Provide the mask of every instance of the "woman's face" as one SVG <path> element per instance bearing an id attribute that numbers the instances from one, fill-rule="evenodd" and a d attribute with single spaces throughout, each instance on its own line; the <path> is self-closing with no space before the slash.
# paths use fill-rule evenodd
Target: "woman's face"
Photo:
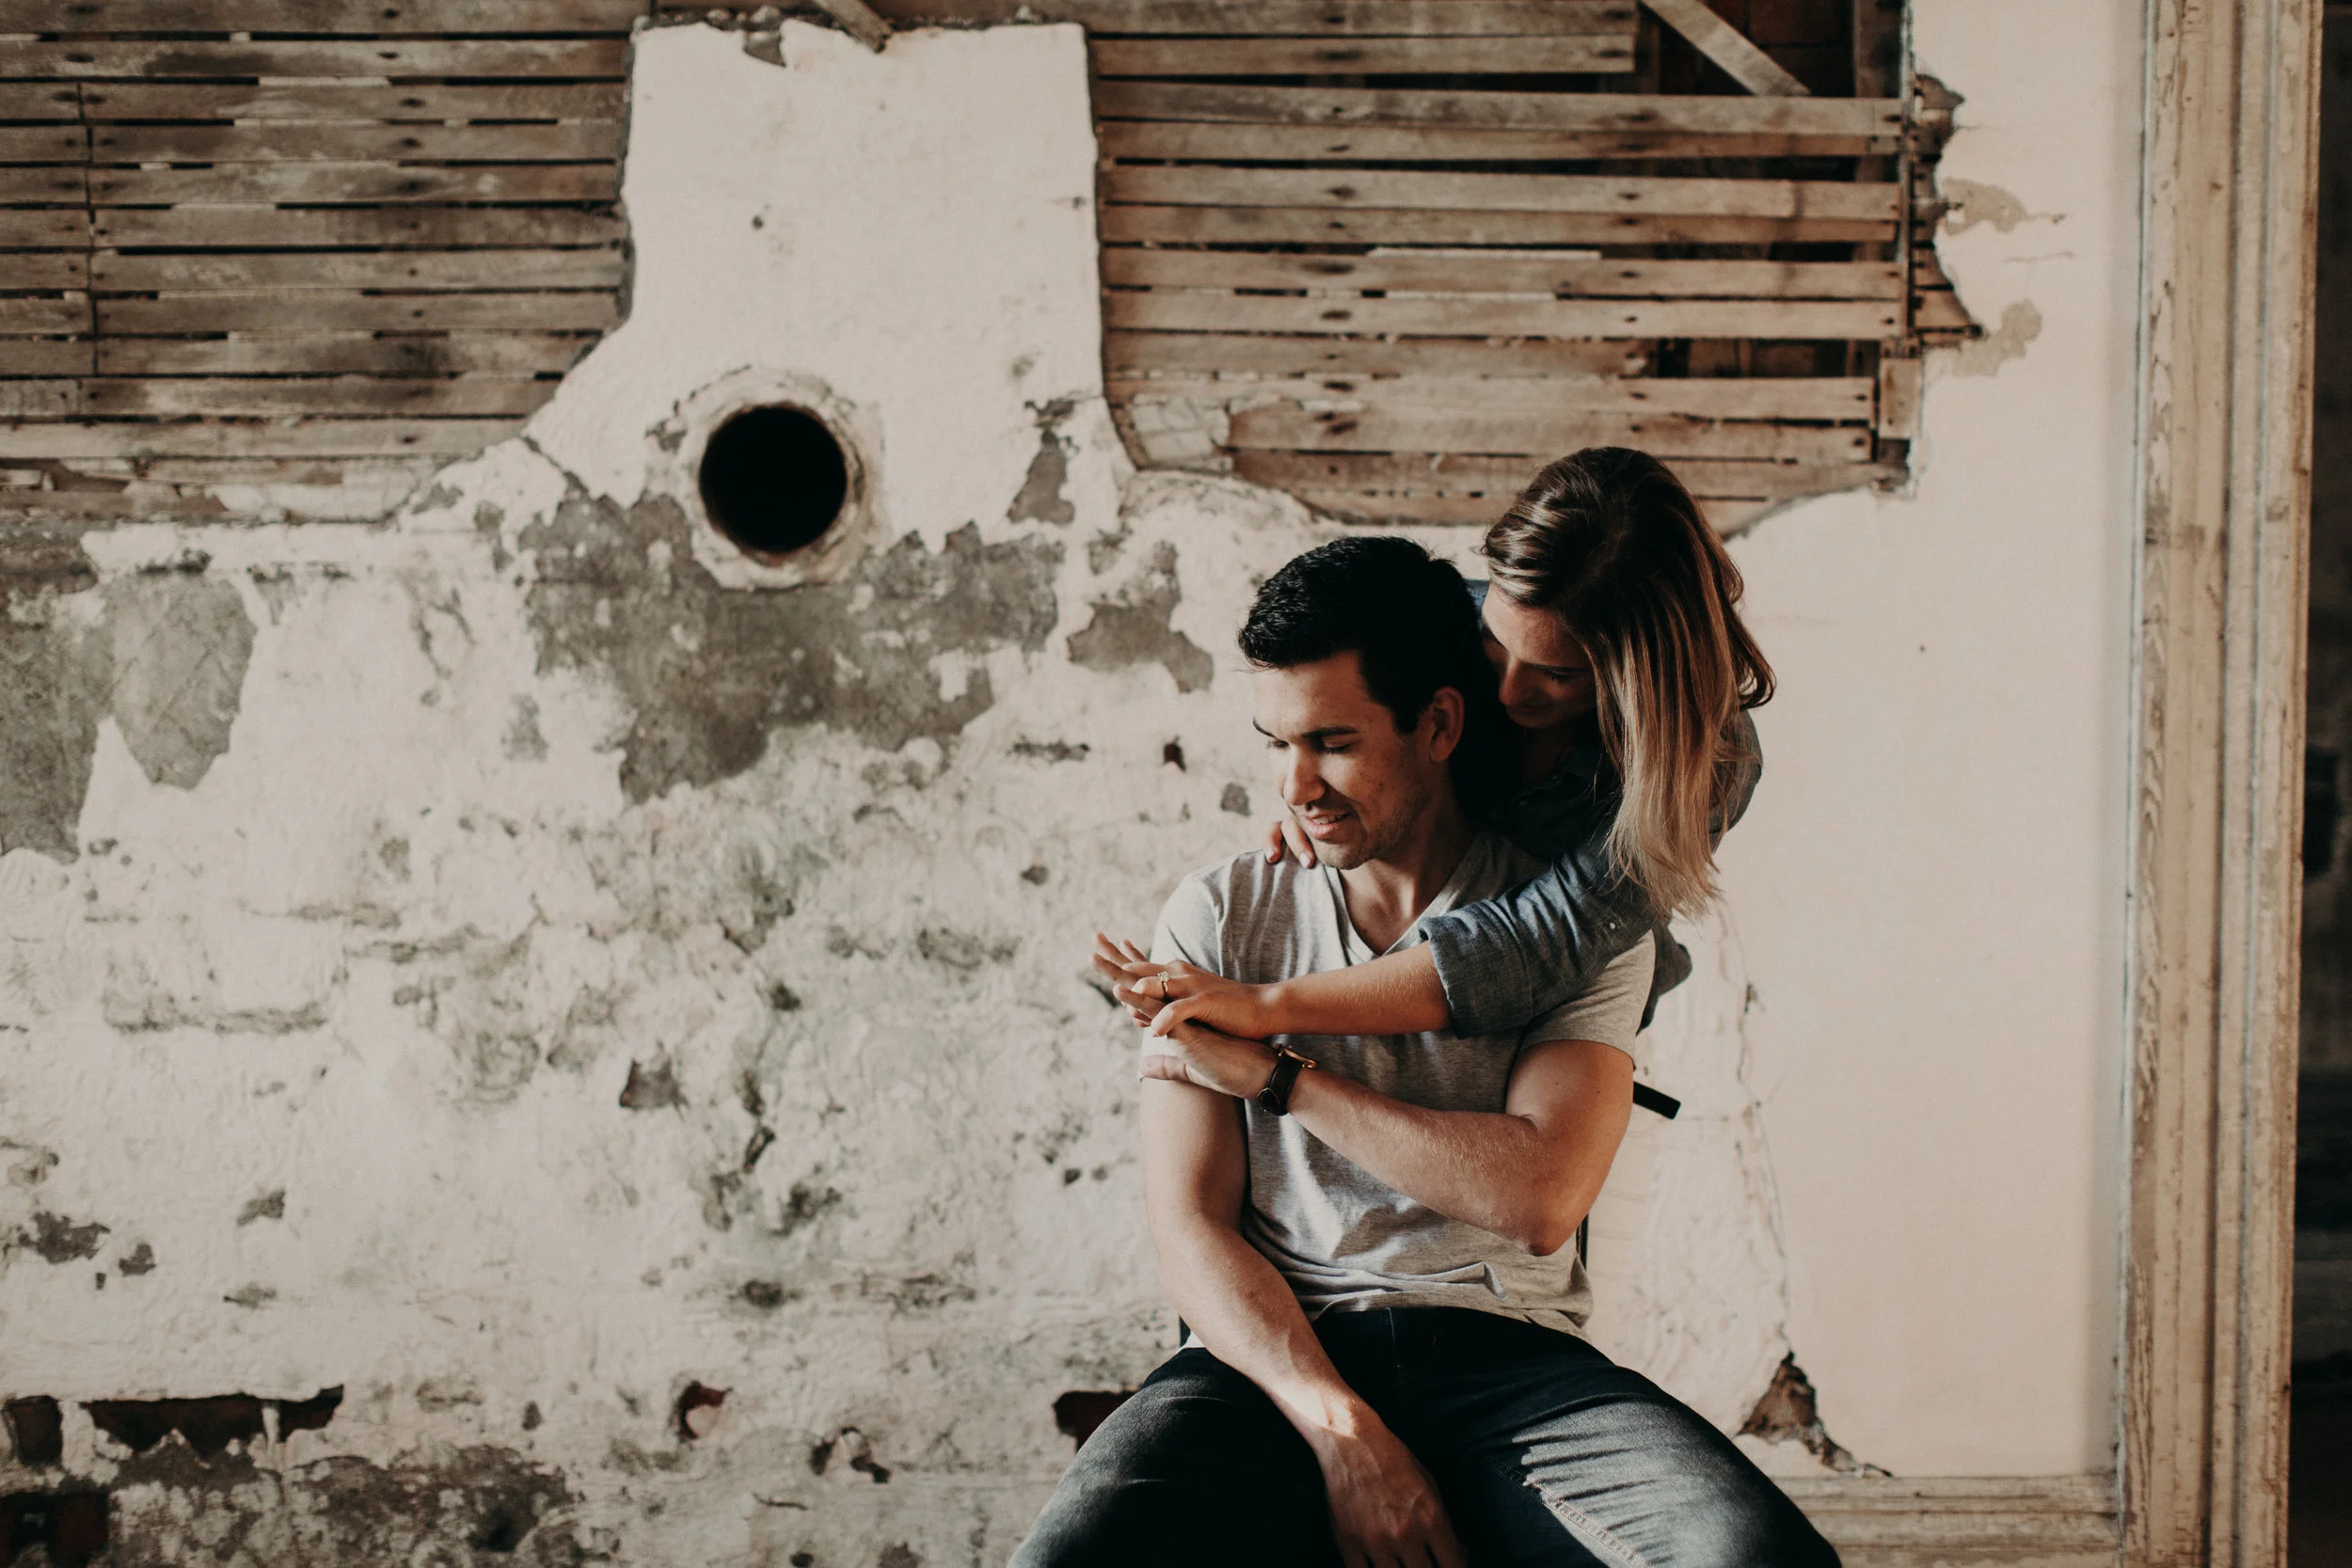
<path id="1" fill-rule="evenodd" d="M 1546 731 L 1594 712 L 1597 688 L 1591 663 L 1554 613 L 1519 605 L 1497 587 L 1486 594 L 1483 610 L 1485 649 L 1499 676 L 1501 700 L 1514 723 L 1529 731 Z"/>

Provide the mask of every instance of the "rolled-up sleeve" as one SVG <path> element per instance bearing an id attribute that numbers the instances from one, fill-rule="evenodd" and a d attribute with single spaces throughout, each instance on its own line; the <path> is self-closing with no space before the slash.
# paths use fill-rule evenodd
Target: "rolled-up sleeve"
<path id="1" fill-rule="evenodd" d="M 1597 835 L 1510 893 L 1433 918 L 1423 926 L 1456 1035 L 1511 1034 L 1585 990 L 1608 964 L 1648 936 L 1658 918 L 1646 891 L 1608 865 L 1604 840 Z"/>

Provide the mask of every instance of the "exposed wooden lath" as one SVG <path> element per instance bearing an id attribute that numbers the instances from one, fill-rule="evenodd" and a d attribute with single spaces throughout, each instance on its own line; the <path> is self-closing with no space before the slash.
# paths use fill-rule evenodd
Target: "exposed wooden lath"
<path id="1" fill-rule="evenodd" d="M 1724 527 L 1794 496 L 1898 480 L 1903 472 L 1923 331 L 1973 331 L 1924 247 L 1905 277 L 1917 172 L 1938 132 L 1897 97 L 1813 98 L 1751 44 L 1713 41 L 1777 97 L 1677 96 L 1646 91 L 1640 12 L 1627 5 L 1459 0 L 1352 0 L 1327 6 L 1152 0 L 1049 0 L 1032 13 L 1088 24 L 1096 77 L 1107 388 L 1138 461 L 1229 469 L 1345 516 L 1486 521 L 1544 460 L 1589 443 L 1636 444 L 1675 461 Z M 910 1 L 911 14 L 998 20 L 990 0 Z"/>
<path id="2" fill-rule="evenodd" d="M 163 459 L 177 485 L 231 474 L 332 483 L 342 459 L 365 475 L 375 459 L 468 452 L 513 432 L 619 312 L 626 232 L 615 210 L 628 34 L 644 0 L 0 0 L 0 460 L 24 480 L 60 461 L 129 464 L 129 482 L 150 486 Z M 122 488 L 59 488 L 53 471 L 34 497 L 0 490 L 6 500 L 103 512 Z"/>

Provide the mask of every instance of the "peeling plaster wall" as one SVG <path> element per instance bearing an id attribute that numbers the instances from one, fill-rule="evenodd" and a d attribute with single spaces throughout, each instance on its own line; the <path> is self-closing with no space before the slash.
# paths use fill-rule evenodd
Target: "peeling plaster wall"
<path id="1" fill-rule="evenodd" d="M 56 1455 L 0 1454 L 0 1493 L 109 1485 L 120 1562 L 437 1561 L 1001 1562 L 1069 1456 L 1056 1402 L 1134 1385 L 1173 1342 L 1142 1234 L 1130 1032 L 1080 970 L 1089 930 L 1142 931 L 1177 877 L 1253 839 L 1271 801 L 1231 640 L 1256 579 L 1332 531 L 1284 497 L 1213 477 L 1129 471 L 1102 403 L 1085 53 L 1072 27 L 901 35 L 877 58 L 834 33 L 787 23 L 781 70 L 699 25 L 640 37 L 625 192 L 638 251 L 633 309 L 517 440 L 458 465 L 381 527 L 130 527 L 1 547 L 0 1398 L 62 1401 Z M 1968 97 L 1946 166 L 1982 192 L 1946 254 L 1974 314 L 2006 324 L 2002 355 L 1934 362 L 1915 495 L 1818 499 L 1769 520 L 1737 546 L 1785 692 L 1764 717 L 1769 781 L 1726 851 L 1727 903 L 1689 933 L 1699 973 L 1661 1012 L 1650 1076 L 1688 1105 L 1671 1127 L 1643 1117 L 1594 1226 L 1604 1339 L 1730 1430 L 1777 1410 L 1745 1444 L 1776 1469 L 2023 1474 L 2104 1467 L 2112 1388 L 2130 349 L 2132 18 L 2121 3 L 2054 15 L 1932 0 L 1918 15 L 1921 63 Z M 876 523 L 834 581 L 775 593 L 717 587 L 671 464 L 689 398 L 733 374 L 813 377 L 857 415 Z M 105 1418 L 90 1402 L 230 1397 Z"/>

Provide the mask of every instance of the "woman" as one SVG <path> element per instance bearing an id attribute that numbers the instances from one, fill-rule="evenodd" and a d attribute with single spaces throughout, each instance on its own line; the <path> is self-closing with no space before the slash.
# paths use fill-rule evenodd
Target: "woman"
<path id="1" fill-rule="evenodd" d="M 1517 729 L 1517 784 L 1494 814 L 1495 825 L 1550 868 L 1509 895 L 1427 920 L 1427 940 L 1361 964 L 1264 986 L 1239 985 L 1185 963 L 1162 966 L 1098 937 L 1098 963 L 1124 972 L 1121 999 L 1149 1013 L 1156 1034 L 1187 1020 L 1242 1036 L 1510 1032 L 1584 991 L 1603 967 L 1642 939 L 1660 945 L 1652 999 L 1689 974 L 1690 959 L 1665 929 L 1671 916 L 1695 912 L 1715 895 L 1713 844 L 1744 810 L 1761 766 L 1750 709 L 1771 698 L 1774 676 L 1737 613 L 1741 577 L 1682 483 L 1657 459 L 1629 449 L 1590 448 L 1552 463 L 1538 474 L 1480 545 L 1492 577 L 1480 611 L 1502 704 Z M 1288 818 L 1269 835 L 1268 859 L 1289 850 L 1310 863 L 1311 844 Z"/>

